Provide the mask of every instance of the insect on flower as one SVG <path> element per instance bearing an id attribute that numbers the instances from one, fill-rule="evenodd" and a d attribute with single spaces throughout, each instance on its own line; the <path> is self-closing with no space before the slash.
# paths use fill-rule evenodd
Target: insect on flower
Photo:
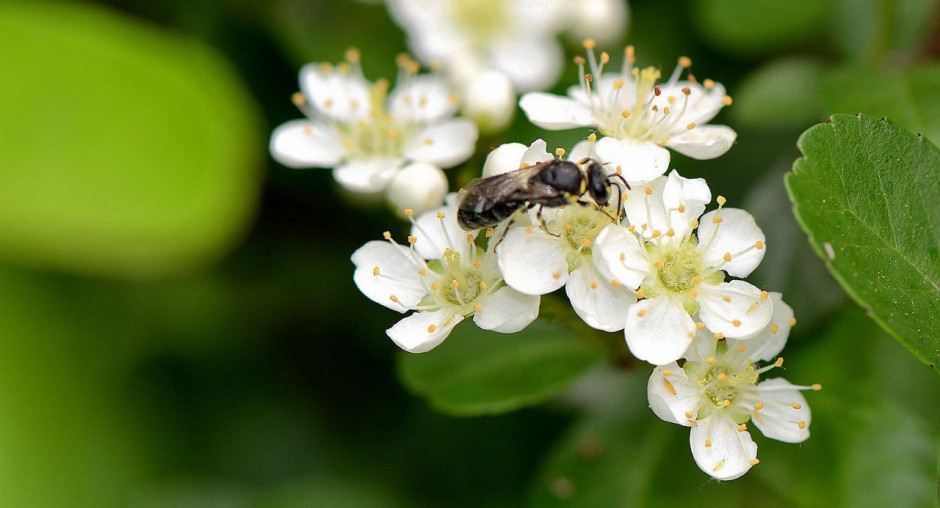
<path id="1" fill-rule="evenodd" d="M 544 207 L 558 207 L 576 203 L 586 206 L 588 202 L 580 200 L 586 192 L 599 207 L 606 206 L 610 199 L 610 187 L 618 187 L 618 205 L 616 209 L 618 214 L 621 207 L 620 197 L 629 185 L 620 174 L 608 174 L 600 163 L 586 157 L 577 164 L 568 160 L 554 159 L 506 173 L 473 180 L 458 193 L 458 224 L 467 231 L 493 226 L 510 217 L 520 210 L 537 206 Z"/>

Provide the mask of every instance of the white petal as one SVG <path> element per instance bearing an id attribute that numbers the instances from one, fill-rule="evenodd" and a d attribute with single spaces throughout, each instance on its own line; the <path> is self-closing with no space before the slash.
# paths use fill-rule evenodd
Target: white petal
<path id="1" fill-rule="evenodd" d="M 809 436 L 809 425 L 811 421 L 811 413 L 806 399 L 798 389 L 784 379 L 777 378 L 764 381 L 758 384 L 756 388 L 760 402 L 764 402 L 764 407 L 759 411 L 754 412 L 752 420 L 765 436 L 781 441 L 791 443 L 798 443 L 806 440 Z"/>
<path id="2" fill-rule="evenodd" d="M 580 318 L 587 324 L 593 328 L 610 332 L 618 331 L 624 328 L 628 311 L 637 301 L 635 292 L 621 285 L 615 287 L 603 278 L 592 263 L 584 262 L 581 267 L 573 271 L 565 287 L 571 305 Z"/>
<path id="3" fill-rule="evenodd" d="M 694 420 L 701 397 L 701 388 L 693 381 L 689 379 L 684 370 L 674 362 L 655 368 L 648 381 L 647 394 L 650 407 L 656 415 L 665 421 L 686 426 L 690 426 L 689 420 Z"/>
<path id="4" fill-rule="evenodd" d="M 629 311 L 624 331 L 626 340 L 631 353 L 639 359 L 647 361 L 655 365 L 663 365 L 678 360 L 691 344 L 696 332 L 695 324 L 678 299 L 671 298 L 667 296 L 661 296 L 643 300 L 634 305 Z"/>
<path id="5" fill-rule="evenodd" d="M 345 123 L 351 123 L 357 120 L 368 118 L 371 110 L 369 92 L 370 84 L 360 76 L 353 72 L 347 73 L 338 72 L 333 66 L 328 72 L 324 72 L 320 64 L 306 64 L 300 71 L 300 86 L 304 95 L 316 110 L 325 115 Z"/>
<path id="6" fill-rule="evenodd" d="M 427 293 L 418 271 L 424 266 L 408 248 L 391 244 L 385 241 L 370 241 L 354 252 L 351 258 L 356 267 L 354 274 L 354 282 L 361 292 L 370 299 L 388 308 L 402 313 L 417 306 Z"/>
<path id="7" fill-rule="evenodd" d="M 509 287 L 503 287 L 488 296 L 481 304 L 482 309 L 474 313 L 474 321 L 480 328 L 503 333 L 514 333 L 522 330 L 538 317 L 540 297 L 521 293 Z"/>
<path id="8" fill-rule="evenodd" d="M 333 170 L 334 179 L 349 191 L 362 193 L 374 193 L 385 189 L 398 170 L 402 161 L 398 159 L 369 159 L 367 160 L 351 160 Z"/>
<path id="9" fill-rule="evenodd" d="M 592 249 L 592 258 L 596 267 L 605 279 L 612 282 L 616 281 L 630 289 L 638 288 L 649 273 L 649 263 L 646 258 L 646 252 L 640 241 L 635 235 L 619 225 L 612 224 L 605 227 L 595 239 Z"/>
<path id="10" fill-rule="evenodd" d="M 401 348 L 412 353 L 420 353 L 429 351 L 444 341 L 454 327 L 464 319 L 460 314 L 453 314 L 447 309 L 442 309 L 432 312 L 417 312 L 401 320 L 385 332 Z"/>
<path id="11" fill-rule="evenodd" d="M 704 160 L 716 158 L 727 152 L 731 147 L 736 139 L 736 132 L 729 127 L 720 125 L 702 125 L 686 131 L 681 135 L 671 137 L 666 146 L 693 159 Z"/>
<path id="12" fill-rule="evenodd" d="M 711 201 L 711 192 L 705 180 L 701 178 L 689 179 L 682 177 L 674 169 L 668 176 L 662 191 L 662 200 L 665 210 L 671 211 L 668 215 L 668 227 L 673 229 L 676 238 L 685 238 L 691 227 L 692 222 L 701 216 L 705 209 L 705 205 Z"/>
<path id="13" fill-rule="evenodd" d="M 346 152 L 342 142 L 328 126 L 315 124 L 307 120 L 294 120 L 285 123 L 276 128 L 272 134 L 270 142 L 270 151 L 273 157 L 280 163 L 286 166 L 297 168 L 306 167 L 332 167 L 340 163 L 344 157 Z"/>
<path id="14" fill-rule="evenodd" d="M 690 346 L 683 355 L 683 358 L 690 362 L 703 363 L 707 362 L 709 358 L 716 356 L 717 346 L 718 342 L 715 338 L 713 333 L 705 327 L 697 330 L 695 338 Z M 725 353 L 730 354 L 730 351 Z"/>
<path id="15" fill-rule="evenodd" d="M 783 301 L 780 293 L 768 293 L 773 301 L 773 313 L 770 322 L 761 332 L 745 341 L 727 338 L 729 352 L 738 350 L 739 346 L 744 346 L 744 351 L 739 353 L 743 359 L 750 359 L 754 361 L 770 361 L 778 355 L 785 345 L 792 325 L 794 314 L 790 306 Z"/>
<path id="16" fill-rule="evenodd" d="M 448 189 L 448 181 L 442 170 L 437 165 L 421 162 L 416 162 L 406 166 L 395 175 L 387 191 L 387 198 L 397 210 L 412 209 L 416 214 L 420 214 L 431 209 L 441 206 Z"/>
<path id="17" fill-rule="evenodd" d="M 550 293 L 565 285 L 569 277 L 566 253 L 560 239 L 549 235 L 540 229 L 529 227 L 512 227 L 504 236 L 497 250 L 497 257 L 500 270 L 506 283 L 513 288 L 523 293 L 531 295 L 540 295 Z"/>
<path id="18" fill-rule="evenodd" d="M 547 143 L 541 138 L 532 142 L 530 146 L 522 156 L 521 165 L 526 165 L 530 166 L 554 159 L 553 155 L 549 154 L 547 148 Z"/>
<path id="19" fill-rule="evenodd" d="M 604 137 L 596 143 L 595 150 L 601 163 L 621 168 L 624 178 L 630 182 L 648 182 L 662 175 L 667 171 L 670 160 L 670 155 L 669 151 L 652 142 L 637 142 L 630 140 L 622 140 L 611 137 Z"/>
<path id="20" fill-rule="evenodd" d="M 668 180 L 666 177 L 660 177 L 644 184 L 633 184 L 630 190 L 626 192 L 627 199 L 624 203 L 624 209 L 630 225 L 634 227 L 637 233 L 648 239 L 652 237 L 653 231 L 659 231 L 661 235 L 666 233 L 670 226 L 669 214 L 666 209 L 663 197 L 665 186 Z M 675 215 L 678 210 L 671 212 Z M 679 240 L 685 236 L 678 236 Z"/>
<path id="21" fill-rule="evenodd" d="M 538 90 L 550 87 L 557 79 L 562 67 L 562 62 L 564 55 L 559 43 L 552 38 L 539 38 L 527 36 L 524 32 L 518 32 L 516 38 L 501 41 L 492 51 L 491 58 L 495 67 L 507 75 L 513 82 L 517 90 L 522 91 Z"/>
<path id="22" fill-rule="evenodd" d="M 734 421 L 721 415 L 715 415 L 701 422 L 690 430 L 690 444 L 692 453 L 696 463 L 702 471 L 719 480 L 730 480 L 738 478 L 744 474 L 752 467 L 751 460 L 756 459 L 757 453 L 757 446 L 753 441 L 747 431 L 739 432 Z"/>
<path id="23" fill-rule="evenodd" d="M 482 170 L 482 177 L 485 178 L 513 171 L 520 169 L 522 159 L 528 150 L 528 147 L 520 143 L 506 143 L 499 146 L 488 154 Z"/>
<path id="24" fill-rule="evenodd" d="M 594 149 L 597 141 L 583 140 L 575 145 L 569 153 L 568 158 L 569 160 L 577 162 L 585 158 L 598 159 Z"/>
<path id="25" fill-rule="evenodd" d="M 417 134 L 404 150 L 405 157 L 410 160 L 434 163 L 445 168 L 454 166 L 465 161 L 472 155 L 478 135 L 476 126 L 469 120 L 458 118 L 427 127 Z"/>
<path id="26" fill-rule="evenodd" d="M 720 333 L 729 338 L 747 339 L 755 335 L 767 326 L 773 314 L 773 301 L 769 298 L 761 298 L 761 290 L 744 281 L 734 280 L 729 282 L 715 285 L 700 284 L 697 300 L 700 305 L 699 313 L 701 320 L 710 331 Z"/>
<path id="27" fill-rule="evenodd" d="M 411 234 L 415 240 L 414 246 L 418 256 L 424 259 L 441 259 L 445 250 L 449 249 L 459 253 L 463 263 L 469 263 L 471 249 L 475 249 L 472 243 L 479 231 L 468 232 L 459 227 L 456 217 L 456 210 L 454 206 L 448 205 L 419 215 L 411 229 Z"/>
<path id="28" fill-rule="evenodd" d="M 628 23 L 628 15 L 627 4 L 622 0 L 582 0 L 570 11 L 573 17 L 570 21 L 569 34 L 573 39 L 580 42 L 588 38 L 594 39 L 600 47 L 617 43 Z"/>
<path id="29" fill-rule="evenodd" d="M 519 102 L 520 107 L 532 123 L 542 128 L 550 130 L 562 130 L 590 126 L 595 124 L 592 112 L 585 106 L 569 98 L 540 92 L 531 92 L 522 96 Z"/>
<path id="30" fill-rule="evenodd" d="M 446 83 L 442 78 L 435 75 L 418 75 L 412 77 L 403 84 L 399 84 L 390 94 L 388 99 L 390 111 L 397 121 L 416 124 L 425 124 L 435 122 L 452 115 L 456 112 L 458 104 Z"/>
<path id="31" fill-rule="evenodd" d="M 698 235 L 699 241 L 699 249 L 703 254 L 703 265 L 720 268 L 732 276 L 741 278 L 750 274 L 762 261 L 766 248 L 766 238 L 751 214 L 743 210 L 734 208 L 725 208 L 709 212 L 701 217 Z M 724 256 L 731 254 L 731 261 L 725 261 Z M 721 222 L 715 223 L 717 216 Z"/>

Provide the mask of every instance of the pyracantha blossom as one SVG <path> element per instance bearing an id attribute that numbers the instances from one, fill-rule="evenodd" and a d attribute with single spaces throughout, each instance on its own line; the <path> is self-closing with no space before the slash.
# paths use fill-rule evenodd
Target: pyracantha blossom
<path id="1" fill-rule="evenodd" d="M 746 341 L 732 339 L 716 340 L 710 330 L 702 329 L 684 356 L 685 362 L 681 367 L 675 362 L 655 368 L 648 382 L 648 401 L 654 413 L 665 421 L 691 427 L 690 444 L 695 462 L 704 472 L 717 479 L 730 480 L 741 476 L 757 463 L 757 447 L 746 428 L 750 420 L 767 437 L 789 443 L 799 443 L 809 438 L 810 410 L 801 390 L 820 389 L 820 385 L 796 386 L 781 378 L 760 381 L 761 375 L 771 369 L 782 365 L 783 357 L 764 367 L 758 367 L 757 362 L 772 360 L 784 347 L 791 327 L 795 324 L 792 309 L 781 300 L 779 293 L 771 293 L 774 311 L 769 324 L 754 337 Z"/>
<path id="2" fill-rule="evenodd" d="M 593 248 L 594 262 L 606 278 L 637 290 L 640 301 L 627 312 L 624 332 L 628 347 L 637 358 L 661 365 L 677 360 L 690 345 L 698 327 L 707 327 L 719 337 L 746 339 L 760 332 L 767 324 L 773 312 L 773 305 L 767 293 L 742 280 L 725 281 L 725 274 L 741 278 L 750 274 L 762 260 L 765 250 L 765 237 L 751 215 L 743 210 L 723 207 L 725 198 L 717 197 L 719 208 L 699 217 L 711 199 L 710 190 L 703 179 L 684 179 L 674 171 L 667 177 L 661 177 L 646 186 L 636 186 L 626 193 L 625 211 L 630 224 L 628 229 L 612 223 L 597 235 Z"/>
<path id="3" fill-rule="evenodd" d="M 543 295 L 564 287 L 574 310 L 589 326 L 606 331 L 617 331 L 623 328 L 629 306 L 637 302 L 633 291 L 620 285 L 610 284 L 595 268 L 590 248 L 598 233 L 621 215 L 610 208 L 621 202 L 615 197 L 607 208 L 601 208 L 592 203 L 585 205 L 578 203 L 558 208 L 544 208 L 514 222 L 500 241 L 497 257 L 504 279 L 509 286 L 525 294 Z M 517 143 L 501 145 L 488 156 L 483 176 L 490 176 L 526 167 L 554 159 L 546 150 L 546 143 L 540 138 L 527 148 Z M 584 195 L 585 203 L 591 199 Z"/>
<path id="4" fill-rule="evenodd" d="M 269 149 L 276 160 L 289 167 L 330 167 L 337 182 L 350 191 L 360 193 L 378 193 L 389 187 L 424 189 L 437 194 L 438 199 L 431 207 L 441 205 L 439 185 L 426 185 L 414 180 L 413 175 L 424 175 L 426 171 L 400 171 L 409 162 L 427 163 L 436 174 L 435 181 L 447 181 L 440 169 L 460 164 L 472 155 L 478 134 L 476 126 L 469 120 L 453 117 L 458 105 L 457 97 L 451 93 L 443 78 L 435 74 L 418 75 L 418 63 L 404 56 L 399 58 L 399 74 L 396 87 L 389 93 L 389 83 L 383 79 L 373 84 L 366 80 L 360 67 L 358 50 L 349 50 L 343 64 L 307 64 L 300 72 L 300 91 L 294 95 L 293 101 L 308 118 L 287 122 L 274 130 Z M 420 210 L 427 210 L 428 196 L 413 196 L 416 202 L 407 206 Z"/>
<path id="5" fill-rule="evenodd" d="M 480 328 L 505 333 L 519 332 L 538 316 L 540 298 L 518 292 L 504 284 L 494 252 L 495 242 L 491 242 L 485 250 L 476 245 L 477 232 L 467 233 L 457 225 L 453 193 L 448 197 L 449 205 L 413 218 L 413 212 L 405 210 L 413 222 L 408 247 L 396 243 L 387 231 L 384 235 L 387 241 L 371 241 L 356 251 L 351 258 L 355 266 L 354 280 L 358 288 L 370 299 L 400 313 L 415 311 L 387 330 L 389 337 L 404 350 L 415 353 L 426 352 L 440 344 L 458 323 L 470 316 Z"/>
<path id="6" fill-rule="evenodd" d="M 567 16 L 564 3 L 558 0 L 543 0 L 536 2 L 528 0 L 388 0 L 387 4 L 393 16 L 407 33 L 409 46 L 419 59 L 426 63 L 441 62 L 455 83 L 465 83 L 488 69 L 494 69 L 507 76 L 518 91 L 543 89 L 555 82 L 562 68 L 563 50 L 553 36 L 563 27 Z"/>
<path id="7" fill-rule="evenodd" d="M 731 103 L 722 85 L 711 80 L 704 80 L 701 85 L 692 75 L 680 81 L 683 72 L 691 66 L 691 59 L 682 56 L 668 80 L 659 87 L 660 71 L 656 67 L 636 68 L 633 46 L 626 47 L 624 63 L 620 72 L 610 72 L 607 66 L 611 58 L 605 51 L 597 58 L 594 52 L 595 41 L 586 40 L 587 61 L 578 56 L 580 85 L 571 87 L 567 97 L 538 92 L 524 94 L 519 104 L 531 121 L 542 128 L 553 130 L 586 127 L 596 128 L 604 137 L 597 142 L 595 150 L 601 161 L 621 168 L 628 181 L 646 182 L 664 174 L 669 167 L 670 153 L 664 146 L 696 159 L 711 159 L 724 154 L 734 142 L 737 134 L 727 126 L 704 124 L 716 116 L 722 107 Z M 586 63 L 590 72 L 585 72 Z"/>

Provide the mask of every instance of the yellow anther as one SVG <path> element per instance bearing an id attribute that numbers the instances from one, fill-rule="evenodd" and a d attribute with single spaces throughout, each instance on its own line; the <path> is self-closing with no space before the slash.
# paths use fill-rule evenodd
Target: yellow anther
<path id="1" fill-rule="evenodd" d="M 610 281 L 610 282 L 612 286 L 617 287 L 621 286 L 621 282 L 615 279 L 614 279 Z"/>
<path id="2" fill-rule="evenodd" d="M 601 63 L 605 64 L 609 63 L 610 59 L 609 55 L 606 51 L 601 53 L 600 58 Z"/>
<path id="3" fill-rule="evenodd" d="M 695 128 L 696 127 L 696 123 L 695 122 L 691 122 L 686 126 L 687 130 L 691 130 Z"/>
<path id="4" fill-rule="evenodd" d="M 618 89 L 617 90 L 621 89 L 624 85 L 624 80 L 622 79 L 617 79 L 613 84 L 614 89 Z"/>
<path id="5" fill-rule="evenodd" d="M 474 307 L 474 311 L 477 312 L 481 312 L 483 309 L 481 305 L 477 304 L 475 304 Z"/>
<path id="6" fill-rule="evenodd" d="M 676 234 L 675 233 L 674 229 L 670 228 L 666 233 L 666 236 L 668 237 L 672 237 Z"/>
<path id="7" fill-rule="evenodd" d="M 714 218 L 713 216 L 712 222 L 716 224 L 723 222 L 723 218 L 720 216 L 715 216 Z"/>
<path id="8" fill-rule="evenodd" d="M 428 333 L 433 333 L 435 332 L 437 328 L 436 325 L 432 324 L 430 324 L 427 328 Z"/>
<path id="9" fill-rule="evenodd" d="M 710 89 L 714 87 L 715 86 L 715 82 L 713 80 L 709 79 L 705 79 L 702 84 L 706 87 L 704 88 Z"/>
<path id="10" fill-rule="evenodd" d="M 566 151 L 564 148 L 559 148 L 561 147 L 557 148 L 556 147 L 555 152 L 556 156 L 560 157 L 565 155 Z"/>
<path id="11" fill-rule="evenodd" d="M 641 299 L 645 298 L 645 294 L 642 288 L 640 288 L 635 291 L 637 299 Z"/>
<path id="12" fill-rule="evenodd" d="M 689 293 L 689 297 L 693 299 L 696 299 L 698 295 L 696 290 L 694 289 L 690 289 L 688 293 Z"/>
<path id="13" fill-rule="evenodd" d="M 668 106 L 663 108 L 663 112 L 664 116 L 668 116 L 671 112 L 671 110 Z"/>
<path id="14" fill-rule="evenodd" d="M 652 233 L 652 238 L 658 238 L 660 235 L 661 237 L 661 232 L 658 230 L 654 230 Z"/>
<path id="15" fill-rule="evenodd" d="M 556 280 L 561 278 L 562 274 L 560 271 L 556 271 L 552 273 L 553 278 L 556 279 Z"/>
<path id="16" fill-rule="evenodd" d="M 802 408 L 801 404 L 800 404 L 796 402 L 792 402 L 791 405 L 791 406 L 794 410 L 798 410 Z"/>
<path id="17" fill-rule="evenodd" d="M 775 367 L 782 367 L 782 366 L 784 363 L 784 359 L 783 357 L 779 357 L 774 363 Z"/>
<path id="18" fill-rule="evenodd" d="M 295 92 L 291 97 L 291 101 L 297 106 L 302 106 L 306 104 L 306 99 L 302 92 Z"/>
<path id="19" fill-rule="evenodd" d="M 724 334 L 720 332 L 715 332 L 714 335 L 715 340 L 720 340 L 724 339 Z"/>
<path id="20" fill-rule="evenodd" d="M 705 445 L 703 445 L 707 448 L 710 448 L 712 445 L 712 439 L 710 438 L 706 438 Z"/>
<path id="21" fill-rule="evenodd" d="M 631 64 L 635 62 L 635 51 L 633 46 L 632 45 L 628 45 L 625 49 L 625 57 L 628 63 L 632 63 Z"/>
<path id="22" fill-rule="evenodd" d="M 753 459 L 749 459 L 749 464 L 752 466 L 759 464 L 760 461 L 758 459 L 754 458 Z"/>
<path id="23" fill-rule="evenodd" d="M 822 389 L 822 385 L 817 383 L 812 385 L 811 386 L 812 390 L 817 391 L 821 390 Z"/>
<path id="24" fill-rule="evenodd" d="M 696 219 L 692 221 L 690 225 L 691 225 L 691 229 L 696 229 L 699 225 L 699 221 Z"/>
<path id="25" fill-rule="evenodd" d="M 437 290 L 439 286 L 437 282 L 433 282 L 430 287 L 430 288 L 432 291 L 436 291 Z"/>
<path id="26" fill-rule="evenodd" d="M 437 212 L 436 214 L 437 218 L 442 219 L 444 219 L 446 216 L 444 212 Z"/>
<path id="27" fill-rule="evenodd" d="M 805 420 L 801 420 L 797 422 L 797 426 L 802 430 L 806 428 L 807 424 Z"/>
<path id="28" fill-rule="evenodd" d="M 744 432 L 748 429 L 747 428 L 746 424 L 742 423 L 737 428 L 738 432 Z"/>
<path id="29" fill-rule="evenodd" d="M 662 372 L 662 374 L 663 376 L 668 378 L 672 373 L 672 371 L 668 369 L 664 369 Z"/>
<path id="30" fill-rule="evenodd" d="M 658 260 L 654 262 L 654 266 L 657 268 L 661 268 L 665 265 L 664 264 L 661 260 Z"/>
<path id="31" fill-rule="evenodd" d="M 452 279 L 450 283 L 450 286 L 453 288 L 457 288 L 460 284 L 458 280 L 454 279 Z"/>
<path id="32" fill-rule="evenodd" d="M 486 229 L 485 236 L 487 238 L 489 238 L 493 236 L 495 232 L 494 228 L 490 227 Z"/>
<path id="33" fill-rule="evenodd" d="M 434 141 L 432 138 L 428 137 L 423 140 L 423 143 L 428 146 L 433 145 Z"/>
<path id="34" fill-rule="evenodd" d="M 710 365 L 714 365 L 716 361 L 716 358 L 714 357 L 708 357 L 706 360 L 706 362 Z"/>
<path id="35" fill-rule="evenodd" d="M 466 237 L 466 242 L 469 244 L 473 244 L 474 242 L 474 237 L 472 234 L 468 234 Z"/>
<path id="36" fill-rule="evenodd" d="M 482 265 L 481 261 L 477 260 L 472 263 L 474 267 L 479 269 Z"/>
<path id="37" fill-rule="evenodd" d="M 378 266 L 374 266 L 373 271 L 373 276 L 377 276 L 380 274 L 380 270 Z"/>
<path id="38" fill-rule="evenodd" d="M 414 244 L 417 242 L 417 237 L 415 236 L 408 236 L 407 240 L 408 240 L 409 243 Z"/>
<path id="39" fill-rule="evenodd" d="M 647 195 L 652 195 L 654 191 L 653 191 L 652 187 L 647 187 L 644 189 L 644 193 Z"/>
<path id="40" fill-rule="evenodd" d="M 584 39 L 583 44 L 584 48 L 588 49 L 592 49 L 596 47 L 596 41 L 592 39 Z"/>
<path id="41" fill-rule="evenodd" d="M 691 59 L 686 56 L 682 56 L 678 58 L 678 62 L 679 66 L 683 68 L 687 68 L 691 67 L 692 63 Z"/>
<path id="42" fill-rule="evenodd" d="M 742 353 L 746 351 L 746 347 L 744 344 L 740 344 L 737 349 L 738 351 Z"/>
<path id="43" fill-rule="evenodd" d="M 398 297 L 395 295 L 390 295 L 389 297 L 391 301 L 398 303 L 399 301 Z"/>
<path id="44" fill-rule="evenodd" d="M 587 138 L 587 140 L 591 142 L 595 142 L 597 139 L 597 134 L 592 132 Z"/>
<path id="45" fill-rule="evenodd" d="M 384 233 L 383 231 L 383 236 L 386 240 L 390 240 L 391 238 L 391 234 L 389 231 L 385 231 Z"/>
<path id="46" fill-rule="evenodd" d="M 755 244 L 755 248 L 759 250 L 763 249 L 764 248 L 764 244 L 763 241 L 757 241 Z"/>
<path id="47" fill-rule="evenodd" d="M 414 213 L 413 209 L 407 208 L 403 210 L 403 214 L 406 216 L 410 216 L 409 217 L 414 215 Z"/>
<path id="48" fill-rule="evenodd" d="M 730 303 L 731 301 L 731 296 L 727 295 L 723 295 L 725 296 L 722 296 L 722 300 L 726 302 L 726 303 Z"/>
<path id="49" fill-rule="evenodd" d="M 777 334 L 779 330 L 779 326 L 777 324 L 773 324 L 772 326 L 771 324 L 770 330 L 772 334 Z"/>
<path id="50" fill-rule="evenodd" d="M 732 98 L 729 96 L 724 96 L 722 101 L 725 106 L 730 106 L 733 102 Z"/>
<path id="51" fill-rule="evenodd" d="M 720 470 L 725 464 L 725 460 L 723 459 L 721 460 L 720 460 L 712 470 L 712 472 L 716 472 Z"/>
<path id="52" fill-rule="evenodd" d="M 717 379 L 718 381 L 722 382 L 727 380 L 727 374 L 722 372 L 718 374 Z"/>
<path id="53" fill-rule="evenodd" d="M 599 285 L 597 281 L 591 281 L 590 285 L 591 289 L 597 289 Z"/>
<path id="54" fill-rule="evenodd" d="M 665 387 L 672 395 L 676 395 L 677 392 L 674 386 L 667 379 L 663 378 L 663 383 Z"/>
<path id="55" fill-rule="evenodd" d="M 684 213 L 686 210 L 686 208 L 684 204 L 680 204 L 678 208 L 678 212 L 680 213 Z"/>
<path id="56" fill-rule="evenodd" d="M 691 420 L 686 423 L 688 423 L 690 427 L 696 427 L 698 426 L 698 422 L 693 420 Z"/>
<path id="57" fill-rule="evenodd" d="M 644 309 L 642 309 L 637 312 L 637 316 L 641 318 L 646 316 L 647 315 L 647 311 Z"/>
<path id="58" fill-rule="evenodd" d="M 622 118 L 626 119 L 630 117 L 631 116 L 631 112 L 628 110 L 622 110 L 621 113 Z"/>
<path id="59" fill-rule="evenodd" d="M 723 257 L 723 260 L 726 262 L 730 262 L 732 259 L 732 255 L 729 253 L 725 253 Z"/>
<path id="60" fill-rule="evenodd" d="M 730 400 L 727 399 L 723 401 L 722 400 L 721 405 L 724 407 L 730 407 L 732 404 Z"/>
<path id="61" fill-rule="evenodd" d="M 687 411 L 683 414 L 687 417 L 686 418 L 691 420 L 694 417 L 694 413 L 691 411 Z"/>
<path id="62" fill-rule="evenodd" d="M 769 295 L 767 291 L 761 291 L 760 295 L 760 299 L 762 300 L 766 299 Z"/>
<path id="63" fill-rule="evenodd" d="M 533 232 L 533 228 L 531 225 L 527 225 L 529 226 L 526 226 L 525 231 L 526 234 L 530 234 Z"/>
<path id="64" fill-rule="evenodd" d="M 696 329 L 701 330 L 705 328 L 705 326 L 703 322 L 697 322 L 696 324 L 695 322 Z"/>
<path id="65" fill-rule="evenodd" d="M 426 275 L 427 272 L 426 269 L 423 268 L 418 270 L 418 275 L 422 277 Z"/>
<path id="66" fill-rule="evenodd" d="M 789 325 L 792 327 L 796 325 L 797 321 L 795 318 L 791 318 L 789 321 Z"/>
<path id="67" fill-rule="evenodd" d="M 754 406 L 754 410 L 757 411 L 759 411 L 763 409 L 764 407 L 764 403 L 762 402 L 757 402 Z"/>
<path id="68" fill-rule="evenodd" d="M 588 237 L 584 236 L 586 237 L 582 237 L 581 241 L 581 245 L 586 248 L 586 247 L 590 247 L 591 243 L 591 241 Z"/>
<path id="69" fill-rule="evenodd" d="M 691 281 L 693 284 L 697 284 L 701 282 L 702 282 L 702 277 L 697 275 L 696 275 L 692 277 Z"/>
<path id="70" fill-rule="evenodd" d="M 741 322 L 741 321 L 736 319 L 732 321 L 732 325 L 735 327 L 740 327 L 742 323 Z"/>

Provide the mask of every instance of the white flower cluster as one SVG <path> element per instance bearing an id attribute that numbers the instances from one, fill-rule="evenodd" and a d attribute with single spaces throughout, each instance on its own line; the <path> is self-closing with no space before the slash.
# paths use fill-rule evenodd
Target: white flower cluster
<path id="1" fill-rule="evenodd" d="M 655 366 L 648 385 L 649 405 L 661 419 L 691 427 L 690 446 L 700 469 L 718 479 L 736 479 L 759 461 L 746 424 L 752 421 L 767 437 L 797 443 L 809 437 L 810 412 L 800 391 L 818 386 L 795 386 L 781 379 L 760 380 L 762 374 L 783 363 L 779 357 L 795 319 L 784 300 L 743 280 L 762 262 L 767 240 L 751 215 L 717 195 L 711 211 L 712 193 L 704 178 L 686 179 L 670 168 L 670 149 L 696 159 L 718 158 L 732 146 L 737 135 L 729 127 L 705 124 L 732 102 L 721 84 L 687 75 L 691 62 L 684 56 L 664 83 L 656 67 L 636 68 L 633 47 L 627 47 L 620 72 L 609 72 L 610 55 L 594 53 L 595 41 L 587 40 L 587 58 L 578 58 L 580 81 L 564 98 L 536 91 L 525 94 L 518 104 L 533 123 L 545 129 L 589 128 L 593 131 L 570 151 L 549 152 L 545 142 L 503 144 L 488 154 L 480 178 L 457 193 L 447 194 L 447 180 L 440 168 L 465 162 L 473 152 L 478 130 L 470 121 L 454 117 L 459 102 L 439 74 L 419 75 L 417 62 L 402 56 L 397 87 L 389 93 L 387 82 L 370 83 L 361 75 L 358 52 L 350 51 L 344 64 L 305 66 L 295 103 L 308 117 L 281 125 L 271 137 L 271 154 L 285 165 L 333 167 L 338 183 L 358 192 L 384 192 L 412 223 L 406 244 L 397 243 L 388 231 L 384 241 L 369 241 L 352 255 L 355 285 L 370 299 L 405 316 L 386 332 L 406 352 L 425 353 L 442 343 L 458 323 L 470 317 L 478 327 L 506 334 L 521 331 L 538 317 L 541 296 L 564 288 L 574 313 L 593 329 L 623 333 L 631 354 Z M 469 55 L 467 61 L 504 74 L 522 91 L 544 87 L 554 79 L 556 56 L 561 50 L 553 39 L 556 2 L 500 2 L 428 2 L 397 0 L 389 5 L 410 31 L 413 47 L 423 59 Z M 478 19 L 479 11 L 494 16 L 485 37 L 463 22 Z M 482 87 L 485 96 L 501 89 L 496 81 Z M 521 19 L 529 20 L 524 31 L 514 25 Z"/>

